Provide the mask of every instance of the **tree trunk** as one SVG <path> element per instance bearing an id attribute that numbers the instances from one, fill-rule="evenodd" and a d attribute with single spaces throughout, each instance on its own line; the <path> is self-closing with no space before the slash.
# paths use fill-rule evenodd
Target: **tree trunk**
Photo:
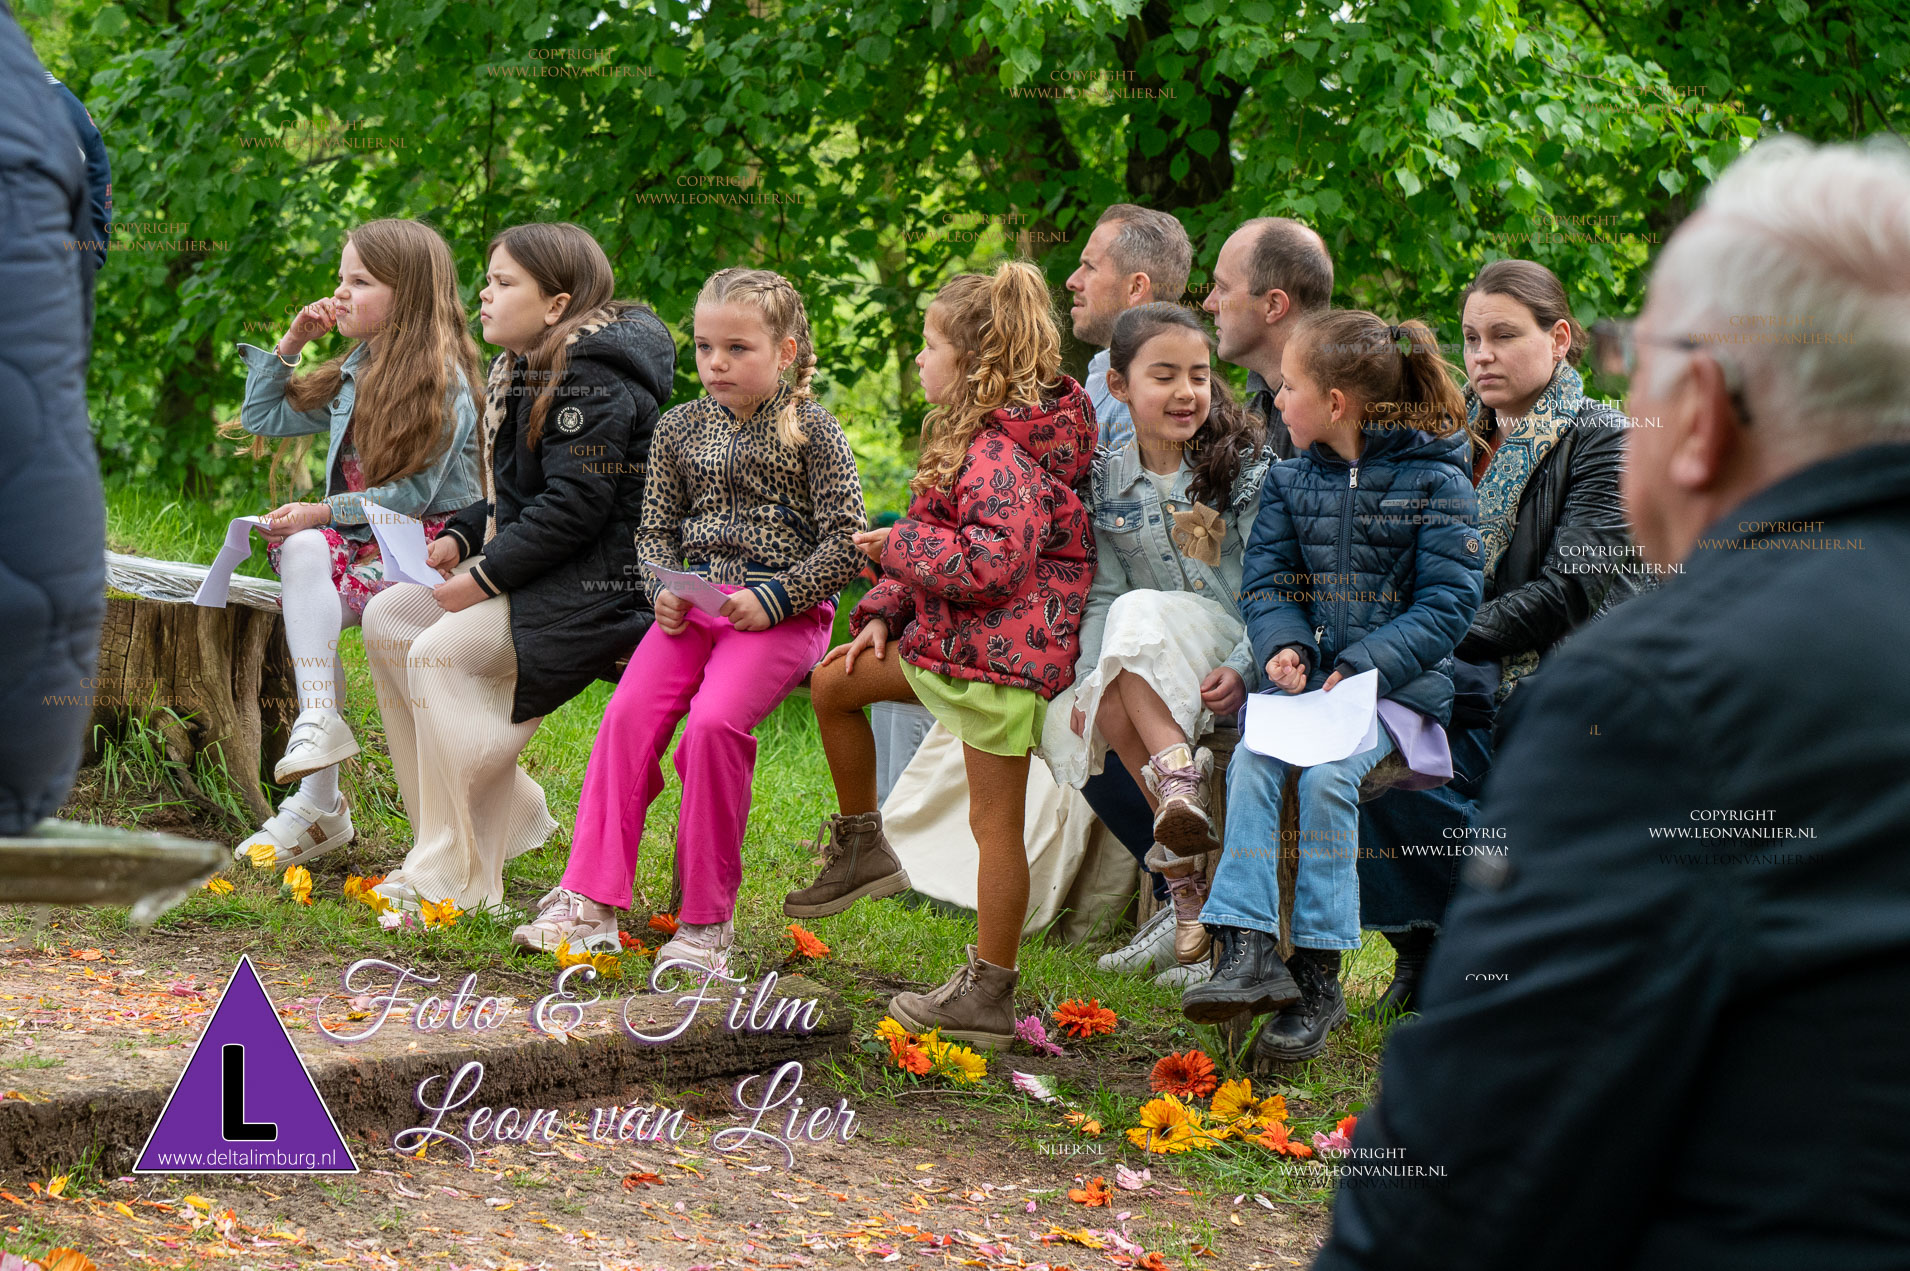
<path id="1" fill-rule="evenodd" d="M 123 739 L 130 719 L 142 719 L 165 738 L 167 753 L 189 798 L 209 811 L 220 810 L 192 777 L 198 757 L 223 765 L 256 824 L 273 814 L 261 782 L 282 755 L 298 710 L 295 680 L 281 616 L 267 589 L 236 577 L 226 609 L 201 607 L 175 596 L 132 593 L 168 589 L 147 587 L 121 556 L 109 568 L 109 588 L 88 737 L 88 763 L 99 762 L 102 739 Z M 138 562 L 177 571 L 183 568 L 163 562 Z"/>

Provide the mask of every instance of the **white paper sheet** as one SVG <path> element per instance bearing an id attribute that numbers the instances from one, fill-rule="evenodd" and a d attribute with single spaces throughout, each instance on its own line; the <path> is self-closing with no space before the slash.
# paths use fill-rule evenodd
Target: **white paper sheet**
<path id="1" fill-rule="evenodd" d="M 700 609 L 713 615 L 719 613 L 729 596 L 698 575 L 669 569 L 645 560 L 644 567 L 670 591 Z"/>
<path id="2" fill-rule="evenodd" d="M 252 551 L 251 534 L 255 528 L 263 533 L 267 523 L 264 517 L 239 517 L 230 522 L 221 548 L 194 596 L 193 603 L 200 606 L 222 608 L 226 606 L 233 570 L 249 557 Z"/>
<path id="3" fill-rule="evenodd" d="M 379 547 L 386 579 L 395 582 L 410 582 L 434 587 L 445 581 L 444 576 L 427 564 L 427 545 L 421 521 L 366 501 L 363 506 L 368 522 Z"/>
<path id="4" fill-rule="evenodd" d="M 1378 744 L 1377 673 L 1376 669 L 1342 680 L 1330 693 L 1318 690 L 1292 695 L 1277 691 L 1249 694 L 1242 743 L 1250 750 L 1299 766 L 1317 766 L 1365 752 Z"/>

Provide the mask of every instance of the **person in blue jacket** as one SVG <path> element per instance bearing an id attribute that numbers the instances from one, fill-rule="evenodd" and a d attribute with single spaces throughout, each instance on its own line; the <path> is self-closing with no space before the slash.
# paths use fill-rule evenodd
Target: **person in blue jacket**
<path id="1" fill-rule="evenodd" d="M 1270 468 L 1244 561 L 1241 606 L 1255 658 L 1280 691 L 1331 690 L 1348 676 L 1377 670 L 1382 726 L 1373 749 L 1301 770 L 1297 785 L 1298 854 L 1289 961 L 1278 957 L 1280 887 L 1276 869 L 1287 763 L 1241 747 L 1230 764 L 1224 852 L 1201 917 L 1222 950 L 1213 975 L 1183 993 L 1183 1012 L 1199 1023 L 1282 1009 L 1254 1038 L 1253 1065 L 1311 1058 L 1348 1013 L 1338 982 L 1341 952 L 1361 943 L 1357 866 L 1359 789 L 1364 776 L 1397 749 L 1416 771 L 1438 773 L 1452 701 L 1451 657 L 1482 599 L 1482 558 L 1461 393 L 1429 327 L 1416 321 L 1394 326 L 1365 311 L 1327 310 L 1307 318 L 1284 350 L 1278 407 L 1300 454 Z"/>
<path id="2" fill-rule="evenodd" d="M 102 133 L 79 98 L 49 71 L 45 76 L 46 82 L 54 91 L 78 135 L 80 151 L 84 159 L 90 216 L 90 233 L 80 240 L 93 261 L 96 270 L 104 265 L 112 223 L 111 167 Z"/>
<path id="3" fill-rule="evenodd" d="M 82 154 L 73 127 L 44 83 L 45 71 L 4 4 L 0 4 L 0 212 L 0 292 L 14 301 L 0 312 L 0 352 L 9 368 L 0 471 L 0 673 L 0 836 L 23 834 L 59 808 L 74 782 L 89 714 L 104 606 L 104 505 L 84 395 L 94 263 L 63 245 L 88 233 Z"/>

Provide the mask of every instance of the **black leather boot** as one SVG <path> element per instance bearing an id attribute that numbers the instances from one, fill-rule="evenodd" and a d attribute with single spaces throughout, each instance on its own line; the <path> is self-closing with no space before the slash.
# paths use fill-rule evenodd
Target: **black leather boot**
<path id="1" fill-rule="evenodd" d="M 1245 1013 L 1261 1015 L 1301 998 L 1301 989 L 1277 955 L 1275 937 L 1257 930 L 1217 925 L 1211 929 L 1220 955 L 1211 978 L 1188 987 L 1183 995 L 1183 1015 L 1197 1023 L 1217 1023 Z"/>
<path id="2" fill-rule="evenodd" d="M 1391 981 L 1380 999 L 1360 1012 L 1362 1018 L 1375 1021 L 1416 1011 L 1417 984 L 1435 940 L 1435 932 L 1425 928 L 1415 928 L 1407 931 L 1383 933 L 1396 952 L 1395 970 Z"/>
<path id="3" fill-rule="evenodd" d="M 1300 1000 L 1280 1011 L 1263 1025 L 1252 1045 L 1249 1062 L 1256 1070 L 1269 1063 L 1288 1063 L 1313 1058 L 1325 1049 L 1328 1034 L 1348 1019 L 1348 1009 L 1339 981 L 1340 951 L 1297 948 L 1287 964 L 1301 991 Z"/>

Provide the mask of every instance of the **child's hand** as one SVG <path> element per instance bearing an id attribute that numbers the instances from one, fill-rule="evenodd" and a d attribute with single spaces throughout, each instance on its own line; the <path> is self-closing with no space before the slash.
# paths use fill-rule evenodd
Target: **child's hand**
<path id="1" fill-rule="evenodd" d="M 1287 694 L 1297 694 L 1304 690 L 1306 678 L 1305 665 L 1299 654 L 1290 648 L 1284 648 L 1268 661 L 1265 670 L 1270 681 Z"/>
<path id="2" fill-rule="evenodd" d="M 337 300 L 327 296 L 304 307 L 294 318 L 279 346 L 279 352 L 286 357 L 295 357 L 304 345 L 334 329 L 336 325 Z"/>
<path id="3" fill-rule="evenodd" d="M 845 659 L 844 675 L 853 674 L 853 662 L 858 652 L 873 648 L 876 660 L 884 660 L 889 634 L 888 626 L 884 619 L 876 618 L 866 623 L 859 634 L 849 643 L 832 648 L 819 665 L 826 666 L 840 657 Z"/>
<path id="4" fill-rule="evenodd" d="M 436 570 L 445 578 L 449 578 L 451 569 L 460 561 L 460 549 L 457 540 L 449 535 L 440 535 L 432 540 L 427 549 L 426 564 Z"/>
<path id="5" fill-rule="evenodd" d="M 886 542 L 892 527 L 885 527 L 859 532 L 853 535 L 852 540 L 857 549 L 879 564 L 885 548 Z"/>
<path id="6" fill-rule="evenodd" d="M 688 613 L 691 607 L 688 601 L 666 589 L 659 592 L 654 605 L 657 623 L 667 635 L 676 636 L 686 629 Z"/>
<path id="7" fill-rule="evenodd" d="M 317 503 L 293 502 L 282 505 L 267 514 L 265 532 L 270 539 L 278 541 L 304 529 L 314 528 L 330 524 L 331 510 L 329 504 Z"/>
<path id="8" fill-rule="evenodd" d="M 755 592 L 745 589 L 730 594 L 719 612 L 719 616 L 730 620 L 734 628 L 740 631 L 751 632 L 767 630 L 773 625 Z"/>
<path id="9" fill-rule="evenodd" d="M 1329 691 L 1335 687 L 1343 678 L 1342 672 L 1337 671 L 1332 672 L 1322 686 L 1322 692 Z"/>
<path id="10" fill-rule="evenodd" d="M 1071 709 L 1070 726 L 1074 734 L 1085 738 L 1085 728 L 1086 720 L 1084 712 L 1078 705 Z"/>
<path id="11" fill-rule="evenodd" d="M 442 610 L 448 613 L 460 611 L 479 603 L 488 598 L 487 594 L 474 577 L 467 573 L 452 578 L 435 586 L 433 590 L 434 597 Z"/>
<path id="12" fill-rule="evenodd" d="M 1230 667 L 1222 666 L 1214 669 L 1201 682 L 1200 689 L 1203 705 L 1210 711 L 1217 715 L 1231 714 L 1239 710 L 1246 697 L 1246 686 L 1240 674 Z"/>

